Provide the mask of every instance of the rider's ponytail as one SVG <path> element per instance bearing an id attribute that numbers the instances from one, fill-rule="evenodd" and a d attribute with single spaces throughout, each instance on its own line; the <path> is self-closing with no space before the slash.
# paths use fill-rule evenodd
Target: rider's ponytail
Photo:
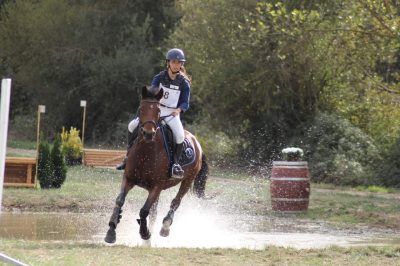
<path id="1" fill-rule="evenodd" d="M 191 83 L 191 76 L 188 75 L 184 66 L 182 65 L 180 69 L 180 73 L 189 83 L 190 85 Z"/>

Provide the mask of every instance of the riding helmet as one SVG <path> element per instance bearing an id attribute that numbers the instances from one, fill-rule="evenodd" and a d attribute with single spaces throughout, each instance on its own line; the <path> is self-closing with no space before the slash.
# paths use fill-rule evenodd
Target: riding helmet
<path id="1" fill-rule="evenodd" d="M 178 60 L 180 62 L 186 62 L 184 53 L 181 49 L 175 48 L 173 48 L 168 51 L 166 55 L 166 60 Z"/>

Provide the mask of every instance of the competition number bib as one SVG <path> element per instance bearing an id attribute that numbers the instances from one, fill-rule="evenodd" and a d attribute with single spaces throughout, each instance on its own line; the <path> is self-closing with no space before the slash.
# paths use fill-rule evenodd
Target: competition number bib
<path id="1" fill-rule="evenodd" d="M 167 107 L 172 108 L 176 108 L 179 100 L 179 98 L 181 91 L 179 90 L 179 86 L 174 85 L 170 85 L 170 88 L 168 88 L 164 86 L 160 83 L 160 88 L 162 88 L 164 92 L 163 96 L 160 101 L 161 104 Z"/>

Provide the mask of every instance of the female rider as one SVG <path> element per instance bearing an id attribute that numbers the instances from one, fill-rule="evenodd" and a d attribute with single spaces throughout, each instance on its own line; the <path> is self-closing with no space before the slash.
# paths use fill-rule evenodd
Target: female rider
<path id="1" fill-rule="evenodd" d="M 185 61 L 184 53 L 181 49 L 173 48 L 166 53 L 166 61 L 167 69 L 161 72 L 154 77 L 151 84 L 151 89 L 153 92 L 163 88 L 164 94 L 160 101 L 160 116 L 169 116 L 164 119 L 171 129 L 173 133 L 175 144 L 172 172 L 172 177 L 182 180 L 184 172 L 178 161 L 181 156 L 182 152 L 184 137 L 184 130 L 180 118 L 180 113 L 186 112 L 189 108 L 190 90 L 190 80 L 187 75 L 183 66 Z M 128 126 L 128 149 L 131 147 L 138 134 L 139 118 L 137 117 L 130 122 Z M 118 165 L 116 169 L 120 170 L 124 169 L 126 164 L 126 158 L 122 164 Z"/>

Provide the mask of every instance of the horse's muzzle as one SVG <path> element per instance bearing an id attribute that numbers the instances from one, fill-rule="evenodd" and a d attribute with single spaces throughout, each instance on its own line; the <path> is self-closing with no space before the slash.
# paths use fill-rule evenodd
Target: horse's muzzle
<path id="1" fill-rule="evenodd" d="M 142 129 L 144 139 L 147 141 L 153 141 L 156 133 L 156 131 L 154 130 L 149 131 Z"/>

